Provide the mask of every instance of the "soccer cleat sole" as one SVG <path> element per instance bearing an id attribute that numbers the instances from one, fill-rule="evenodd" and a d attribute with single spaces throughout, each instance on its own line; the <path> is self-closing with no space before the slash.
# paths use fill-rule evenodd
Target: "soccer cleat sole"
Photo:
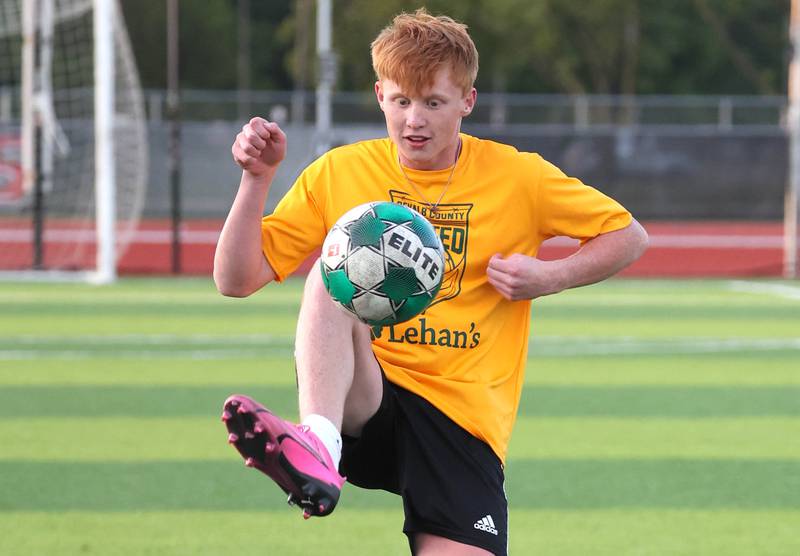
<path id="1" fill-rule="evenodd" d="M 339 498 L 340 490 L 335 487 L 299 471 L 288 461 L 278 448 L 281 442 L 295 442 L 289 435 L 279 435 L 272 437 L 269 432 L 255 417 L 255 413 L 268 410 L 248 406 L 247 402 L 232 396 L 224 403 L 223 420 L 228 431 L 228 442 L 235 447 L 245 460 L 245 466 L 257 469 L 271 478 L 289 496 L 287 502 L 291 505 L 297 505 L 302 509 L 304 518 L 329 515 L 335 508 Z"/>

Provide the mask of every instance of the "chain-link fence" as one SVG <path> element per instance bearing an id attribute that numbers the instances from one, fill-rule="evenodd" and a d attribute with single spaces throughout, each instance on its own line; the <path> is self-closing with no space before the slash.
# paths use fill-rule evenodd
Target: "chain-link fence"
<path id="1" fill-rule="evenodd" d="M 477 106 L 468 119 L 471 124 L 488 125 L 497 128 L 528 126 L 566 127 L 578 129 L 591 129 L 606 126 L 692 126 L 732 131 L 781 127 L 787 107 L 786 96 L 670 96 L 658 95 L 636 96 L 606 95 L 548 95 L 479 93 Z M 312 91 L 214 91 L 188 90 L 181 93 L 182 115 L 186 121 L 234 121 L 243 119 L 248 114 L 271 115 L 287 124 L 314 124 L 316 94 Z M 382 118 L 373 93 L 338 92 L 333 95 L 333 123 L 344 125 L 381 124 Z M 160 121 L 166 113 L 166 92 L 150 89 L 146 94 L 149 115 L 152 121 Z"/>
<path id="2" fill-rule="evenodd" d="M 785 97 L 640 97 L 479 94 L 477 108 L 464 123 L 464 132 L 505 142 L 524 150 L 538 152 L 567 172 L 619 199 L 641 218 L 676 220 L 702 219 L 773 220 L 781 219 L 787 167 L 787 138 L 783 123 L 786 106 Z M 274 205 L 305 165 L 315 158 L 314 93 L 254 92 L 246 96 L 235 92 L 183 91 L 182 100 L 183 201 L 185 218 L 225 216 L 241 175 L 230 156 L 230 144 L 249 115 L 258 114 L 281 122 L 288 135 L 289 152 L 273 186 L 268 209 Z M 146 213 L 151 216 L 168 216 L 167 132 L 163 91 L 150 91 L 146 94 L 152 150 L 152 168 Z M 334 144 L 385 135 L 382 115 L 372 94 L 339 93 L 333 97 Z"/>

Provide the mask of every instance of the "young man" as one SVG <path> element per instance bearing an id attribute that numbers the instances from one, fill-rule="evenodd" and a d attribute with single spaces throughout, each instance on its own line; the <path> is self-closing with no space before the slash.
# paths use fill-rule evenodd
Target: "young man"
<path id="1" fill-rule="evenodd" d="M 221 293 L 232 296 L 247 296 L 273 280 L 282 281 L 322 244 L 328 229 L 345 211 L 364 202 L 386 200 L 414 207 L 434 223 L 449 254 L 444 287 L 425 313 L 372 339 L 369 329 L 337 307 L 324 289 L 319 272 L 313 270 L 307 279 L 297 327 L 296 360 L 301 426 L 285 422 L 246 396 L 233 395 L 223 404 L 230 440 L 250 465 L 266 473 L 304 509 L 304 516 L 330 514 L 345 480 L 357 486 L 387 490 L 402 495 L 405 512 L 404 530 L 415 554 L 506 554 L 507 520 L 503 464 L 524 378 L 531 299 L 605 279 L 637 259 L 647 246 L 647 234 L 621 205 L 533 154 L 459 133 L 462 120 L 475 106 L 478 54 L 463 24 L 422 11 L 397 16 L 372 44 L 376 97 L 386 121 L 388 138 L 357 143 L 332 150 L 308 166 L 272 214 L 261 220 L 269 186 L 286 150 L 286 137 L 276 124 L 254 117 L 237 137 L 231 152 L 243 171 L 240 187 L 218 243 L 213 277 Z M 544 239 L 561 235 L 580 239 L 583 245 L 575 254 L 558 261 L 540 261 L 535 255 Z"/>

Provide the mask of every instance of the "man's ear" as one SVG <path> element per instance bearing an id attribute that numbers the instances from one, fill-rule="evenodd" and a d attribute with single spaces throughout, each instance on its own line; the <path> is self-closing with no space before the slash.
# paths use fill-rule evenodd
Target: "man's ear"
<path id="1" fill-rule="evenodd" d="M 476 101 L 477 96 L 477 92 L 475 88 L 472 88 L 469 93 L 465 96 L 463 100 L 462 115 L 465 116 L 469 115 L 473 109 Z"/>
<path id="2" fill-rule="evenodd" d="M 378 79 L 375 83 L 374 89 L 378 103 L 381 109 L 382 111 L 383 109 L 383 102 L 384 96 L 381 85 L 381 83 Z"/>

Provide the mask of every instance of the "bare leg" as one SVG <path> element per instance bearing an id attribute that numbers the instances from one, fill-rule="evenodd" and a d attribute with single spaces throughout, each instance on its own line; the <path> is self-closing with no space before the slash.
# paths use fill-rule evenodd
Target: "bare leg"
<path id="1" fill-rule="evenodd" d="M 491 552 L 475 546 L 462 543 L 438 536 L 427 533 L 419 533 L 415 535 L 413 551 L 415 556 L 478 556 L 487 555 L 491 556 Z"/>
<path id="2" fill-rule="evenodd" d="M 295 352 L 298 378 L 300 415 L 302 419 L 311 413 L 322 415 L 331 421 L 340 431 L 350 435 L 358 435 L 366 422 L 378 409 L 382 394 L 382 381 L 380 368 L 372 352 L 369 327 L 357 321 L 335 304 L 324 287 L 320 273 L 315 265 L 307 278 L 297 328 Z"/>

